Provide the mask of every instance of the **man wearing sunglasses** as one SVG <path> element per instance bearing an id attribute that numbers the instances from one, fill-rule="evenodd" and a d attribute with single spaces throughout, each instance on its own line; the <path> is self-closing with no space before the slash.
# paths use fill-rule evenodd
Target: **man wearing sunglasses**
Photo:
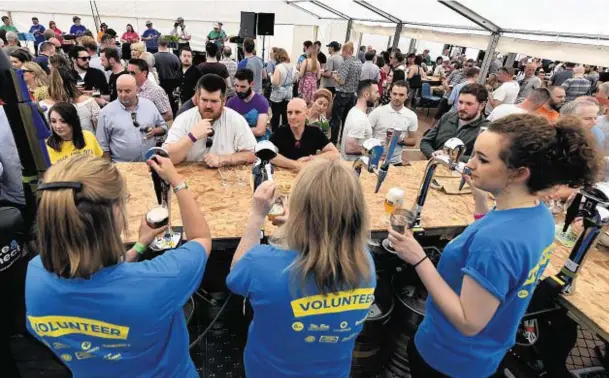
<path id="1" fill-rule="evenodd" d="M 93 91 L 94 88 L 100 91 L 104 95 L 110 95 L 109 87 L 104 74 L 101 70 L 90 67 L 89 64 L 91 58 L 87 50 L 81 46 L 74 46 L 70 52 L 70 57 L 73 64 L 73 72 L 80 82 L 83 82 L 83 88 L 85 92 Z"/>
<path id="2" fill-rule="evenodd" d="M 133 162 L 144 161 L 145 152 L 157 145 L 157 137 L 167 134 L 168 127 L 155 106 L 150 100 L 138 97 L 136 79 L 130 75 L 121 75 L 116 82 L 118 94 L 118 99 L 108 104 L 100 113 L 96 134 L 98 141 L 104 152 L 103 157 L 114 162 Z"/>

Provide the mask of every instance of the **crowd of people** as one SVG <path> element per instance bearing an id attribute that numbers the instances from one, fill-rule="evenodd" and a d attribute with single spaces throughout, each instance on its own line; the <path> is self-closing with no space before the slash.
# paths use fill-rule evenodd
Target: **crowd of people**
<path id="1" fill-rule="evenodd" d="M 304 41 L 302 55 L 292 58 L 283 47 L 272 47 L 268 63 L 258 56 L 253 38 L 243 40 L 243 58 L 236 62 L 220 23 L 209 33 L 205 61 L 194 66 L 188 26 L 178 17 L 169 36 L 160 35 L 149 21 L 140 37 L 129 24 L 120 39 L 104 23 L 96 39 L 76 15 L 70 33 L 77 36 L 67 53 L 62 50 L 64 36 L 51 21 L 48 34 L 36 18 L 31 32 L 40 37 L 35 52 L 19 47 L 9 18 L 3 18 L 7 53 L 49 121 L 51 134 L 46 143 L 52 165 L 41 184 L 37 221 L 38 255 L 29 262 L 25 297 L 29 332 L 52 349 L 78 378 L 102 373 L 106 376 L 196 376 L 181 307 L 199 286 L 212 246 L 212 235 L 201 211 L 186 181 L 173 167 L 184 162 L 200 162 L 209 168 L 254 164 L 256 142 L 270 140 L 279 150 L 272 164 L 299 172 L 283 215 L 274 219 L 279 226 L 273 245 L 260 245 L 260 230 L 279 193 L 273 182 L 264 182 L 254 193 L 252 210 L 226 282 L 231 291 L 248 298 L 255 311 L 244 356 L 247 376 L 348 376 L 353 346 L 371 304 L 376 283 L 374 261 L 366 248 L 370 218 L 361 185 L 341 160 L 355 160 L 363 154 L 363 142 L 375 137 L 385 145 L 390 133 L 399 133 L 398 146 L 388 159 L 394 166 L 406 165 L 402 151 L 419 145 L 426 159 L 439 155 L 446 140 L 456 136 L 467 145 L 463 158 L 472 172 L 465 177 L 473 191 L 476 221 L 444 249 L 440 265 L 435 267 L 411 233 L 387 232 L 400 258 L 413 265 L 430 295 L 425 319 L 407 349 L 413 377 L 487 377 L 494 373 L 513 340 L 536 283 L 543 272 L 554 237 L 554 218 L 541 199 L 569 197 L 576 188 L 596 182 L 602 174 L 602 159 L 609 151 L 609 82 L 602 83 L 598 68 L 565 63 L 553 65 L 550 79 L 540 78 L 541 60 L 523 59 L 518 76 L 499 54 L 492 63 L 489 77 L 481 79 L 480 63 L 447 49 L 434 62 L 426 49 L 420 56 L 394 48 L 378 53 L 371 47 L 356 48 L 352 42 L 329 42 L 326 56 L 320 42 Z M 174 188 L 188 243 L 146 263 L 134 263 L 164 228 L 154 229 L 143 218 L 137 243 L 125 253 L 120 237 L 126 226 L 127 188 L 114 163 L 145 162 Z M 20 175 L 9 174 L 20 167 L 10 133 L 0 128 L 0 205 L 23 207 Z M 415 110 L 424 80 L 429 76 L 440 79 L 442 95 L 430 130 L 422 130 Z M 71 358 L 70 349 L 85 352 L 102 339 L 121 339 L 118 347 L 93 346 L 92 359 Z M 170 157 L 145 160 L 147 150 L 162 145 Z M 311 322 L 326 325 L 333 336 L 318 341 Z M 71 323 L 89 327 L 88 332 L 75 331 Z M 488 208 L 488 192 L 495 197 L 496 207 Z M 52 347 L 58 341 L 66 348 Z"/>

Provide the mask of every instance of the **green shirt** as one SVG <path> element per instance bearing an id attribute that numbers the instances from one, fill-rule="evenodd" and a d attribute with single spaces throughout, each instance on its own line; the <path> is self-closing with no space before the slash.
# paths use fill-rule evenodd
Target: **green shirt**
<path id="1" fill-rule="evenodd" d="M 0 26 L 0 30 L 4 30 L 8 32 L 11 31 L 17 33 L 19 33 L 17 29 L 14 25 L 8 25 L 10 26 L 5 25 L 1 25 L 3 26 Z"/>
<path id="2" fill-rule="evenodd" d="M 224 40 L 226 37 L 226 33 L 222 30 L 219 31 L 213 30 L 211 31 L 210 31 L 207 37 L 209 40 L 215 42 L 216 45 L 221 46 L 224 44 Z"/>

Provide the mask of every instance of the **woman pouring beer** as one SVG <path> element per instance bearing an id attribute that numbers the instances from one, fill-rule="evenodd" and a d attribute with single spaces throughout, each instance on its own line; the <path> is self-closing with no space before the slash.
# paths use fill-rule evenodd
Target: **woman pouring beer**
<path id="1" fill-rule="evenodd" d="M 230 290 L 249 299 L 254 311 L 254 318 L 250 326 L 244 358 L 247 378 L 272 377 L 348 377 L 355 338 L 361 329 L 374 299 L 375 271 L 371 256 L 366 249 L 369 225 L 368 211 L 361 186 L 353 172 L 338 161 L 321 160 L 310 163 L 300 172 L 289 198 L 289 212 L 286 223 L 276 231 L 274 245 L 259 245 L 260 230 L 266 215 L 276 202 L 275 185 L 268 181 L 261 184 L 254 194 L 253 208 L 243 237 L 234 256 L 231 270 L 226 282 Z"/>
<path id="2" fill-rule="evenodd" d="M 553 127 L 542 117 L 528 115 L 512 115 L 493 122 L 476 140 L 472 158 L 468 164 L 472 174 L 467 179 L 475 192 L 476 210 L 474 216 L 477 220 L 445 248 L 437 268 L 432 264 L 419 244 L 408 230 L 405 235 L 389 230 L 389 239 L 402 259 L 413 265 L 429 294 L 426 306 L 426 315 L 407 350 L 413 378 L 455 377 L 460 378 L 483 378 L 493 374 L 507 351 L 514 343 L 518 325 L 526 310 L 537 282 L 549 261 L 554 235 L 554 219 L 548 208 L 539 200 L 537 194 L 556 185 L 577 187 L 594 183 L 600 171 L 601 163 L 593 137 L 574 119 L 564 118 Z M 497 205 L 488 212 L 487 205 L 488 197 L 482 191 L 492 193 Z"/>
<path id="3" fill-rule="evenodd" d="M 71 371 L 74 377 L 199 377 L 189 356 L 187 331 L 182 306 L 199 286 L 211 246 L 211 237 L 207 223 L 185 181 L 176 171 L 169 159 L 156 156 L 157 161 L 148 160 L 148 164 L 175 189 L 185 231 L 190 239 L 186 244 L 148 261 L 134 263 L 156 235 L 164 231 L 165 227 L 151 229 L 143 219 L 140 229 L 138 241 L 132 249 L 125 251 L 121 238 L 127 224 L 125 211 L 128 195 L 125 183 L 115 165 L 101 158 L 79 156 L 56 163 L 45 174 L 43 184 L 39 185 L 40 200 L 37 219 L 40 255 L 30 261 L 26 279 L 26 302 L 28 330 L 54 352 Z"/>

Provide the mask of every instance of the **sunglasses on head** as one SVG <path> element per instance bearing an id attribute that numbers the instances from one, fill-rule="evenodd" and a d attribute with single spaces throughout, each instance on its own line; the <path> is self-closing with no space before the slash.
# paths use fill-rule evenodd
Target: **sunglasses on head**
<path id="1" fill-rule="evenodd" d="M 140 126 L 140 125 L 137 121 L 137 116 L 136 112 L 131 112 L 131 116 L 132 122 L 134 127 L 139 128 Z"/>

